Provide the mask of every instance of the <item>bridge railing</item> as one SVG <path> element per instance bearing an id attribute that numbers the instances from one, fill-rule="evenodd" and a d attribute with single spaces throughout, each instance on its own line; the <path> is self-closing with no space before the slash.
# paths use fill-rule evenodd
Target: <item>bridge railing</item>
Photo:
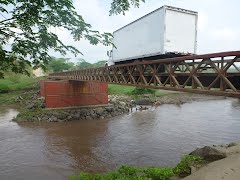
<path id="1" fill-rule="evenodd" d="M 209 94 L 240 97 L 240 51 L 232 51 L 230 52 L 226 52 L 210 54 L 189 56 L 156 60 L 137 61 L 133 63 L 97 68 L 79 70 L 55 73 L 50 74 L 49 78 L 53 79 L 64 80 L 94 81 L 107 82 L 113 84 L 117 84 L 137 86 L 151 88 L 156 88 L 168 90 Z"/>

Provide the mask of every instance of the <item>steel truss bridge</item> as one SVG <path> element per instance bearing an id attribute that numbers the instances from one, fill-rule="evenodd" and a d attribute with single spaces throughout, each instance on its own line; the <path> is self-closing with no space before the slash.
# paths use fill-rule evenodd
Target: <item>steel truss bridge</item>
<path id="1" fill-rule="evenodd" d="M 225 52 L 210 54 L 188 56 L 156 60 L 136 61 L 132 63 L 88 69 L 54 73 L 49 75 L 49 79 L 62 80 L 89 81 L 106 82 L 110 84 L 115 84 L 136 86 L 150 88 L 154 88 L 177 91 L 197 93 L 216 95 L 235 97 L 240 98 L 240 51 L 232 51 L 230 52 Z"/>

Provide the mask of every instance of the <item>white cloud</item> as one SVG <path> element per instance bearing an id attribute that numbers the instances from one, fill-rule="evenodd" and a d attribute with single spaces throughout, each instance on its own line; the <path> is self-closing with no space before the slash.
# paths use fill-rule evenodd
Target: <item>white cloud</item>
<path id="1" fill-rule="evenodd" d="M 198 29 L 201 30 L 206 30 L 206 29 L 208 25 L 208 16 L 206 12 L 200 11 L 202 12 L 198 12 Z"/>
<path id="2" fill-rule="evenodd" d="M 238 33 L 234 31 L 234 29 L 229 28 L 225 27 L 221 28 L 223 29 L 219 28 L 217 29 L 212 32 L 212 35 L 214 39 L 219 40 L 228 41 L 232 41 L 236 39 L 237 39 L 238 35 Z"/>

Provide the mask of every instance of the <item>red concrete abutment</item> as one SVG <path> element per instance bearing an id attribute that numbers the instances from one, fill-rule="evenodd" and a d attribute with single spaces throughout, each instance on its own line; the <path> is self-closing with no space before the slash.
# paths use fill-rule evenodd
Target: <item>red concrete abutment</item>
<path id="1" fill-rule="evenodd" d="M 57 108 L 72 107 L 81 106 L 100 105 L 104 105 L 108 104 L 108 83 L 97 82 L 75 81 L 54 81 L 42 80 L 44 81 L 40 81 L 40 95 L 45 98 L 46 104 L 46 108 Z"/>

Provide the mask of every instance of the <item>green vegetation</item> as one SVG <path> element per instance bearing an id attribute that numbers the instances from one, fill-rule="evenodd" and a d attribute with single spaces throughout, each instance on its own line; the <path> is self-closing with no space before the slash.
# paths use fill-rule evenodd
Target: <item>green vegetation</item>
<path id="1" fill-rule="evenodd" d="M 28 66 L 41 67 L 45 70 L 45 65 L 50 61 L 51 57 L 49 54 L 49 49 L 53 50 L 64 56 L 69 52 L 75 55 L 82 54 L 80 50 L 70 44 L 63 43 L 59 38 L 56 32 L 51 31 L 51 27 L 67 31 L 75 41 L 79 41 L 85 39 L 89 41 L 89 43 L 93 45 L 102 44 L 106 46 L 113 45 L 111 40 L 112 38 L 112 34 L 106 32 L 102 33 L 92 28 L 92 26 L 86 22 L 84 20 L 82 16 L 78 14 L 72 0 L 66 0 L 62 1 L 56 0 L 43 0 L 39 1 L 29 0 L 25 1 L 9 0 L 0 0 L 0 13 L 2 17 L 0 21 L 0 77 L 3 77 L 6 71 L 29 74 Z M 146 0 L 112 0 L 110 12 L 110 15 L 115 14 L 123 13 L 128 10 L 132 6 L 138 7 L 140 3 Z"/>
<path id="2" fill-rule="evenodd" d="M 111 95 L 131 95 L 135 96 L 142 95 L 146 94 L 158 97 L 162 96 L 170 94 L 169 93 L 169 91 L 167 91 L 156 89 L 144 88 L 132 86 L 121 85 L 109 84 L 108 87 L 108 93 Z M 176 94 L 179 92 L 171 92 L 171 94 Z"/>
<path id="3" fill-rule="evenodd" d="M 0 105 L 12 105 L 16 103 L 17 96 L 18 98 L 21 94 L 21 93 L 19 90 L 18 92 L 4 93 L 5 94 L 0 93 Z"/>
<path id="4" fill-rule="evenodd" d="M 95 63 L 91 63 L 87 62 L 83 59 L 79 59 L 77 63 L 70 62 L 68 58 L 59 58 L 51 57 L 51 58 L 46 66 L 46 69 L 50 72 L 59 72 L 69 70 L 77 70 L 82 69 L 93 68 L 104 67 L 107 61 L 103 60 L 98 61 Z"/>
<path id="5" fill-rule="evenodd" d="M 182 158 L 180 163 L 178 163 L 176 167 L 173 168 L 173 172 L 177 175 L 181 177 L 184 177 L 190 174 L 191 172 L 191 166 L 193 166 L 197 164 L 201 164 L 203 161 L 204 160 L 200 157 L 191 155 L 186 155 L 188 156 L 183 156 L 183 158 Z"/>
<path id="6" fill-rule="evenodd" d="M 29 121 L 34 121 L 36 120 L 32 118 L 35 117 L 41 116 L 45 111 L 46 113 L 46 110 L 39 107 L 35 108 L 32 110 L 27 109 L 29 110 L 27 110 L 25 109 L 21 111 L 22 112 L 18 114 L 15 120 L 19 122 L 22 121 L 26 121 L 31 122 Z"/>
<path id="7" fill-rule="evenodd" d="M 31 64 L 36 67 L 40 67 L 45 68 L 45 65 L 51 58 L 49 54 L 49 48 L 59 53 L 64 56 L 69 52 L 75 55 L 82 53 L 77 48 L 67 44 L 65 44 L 58 38 L 57 34 L 48 29 L 49 27 L 60 28 L 69 32 L 75 41 L 79 41 L 82 39 L 88 40 L 90 44 L 96 45 L 100 43 L 104 45 L 112 45 L 111 41 L 112 35 L 109 33 L 101 33 L 93 29 L 91 25 L 85 22 L 82 16 L 77 13 L 72 0 L 68 0 L 60 1 L 56 0 L 28 1 L 21 1 L 21 3 L 16 0 L 4 0 L 0 2 L 0 12 L 3 18 L 0 21 L 0 76 L 3 76 L 5 71 L 10 71 L 18 73 L 28 73 L 26 66 Z M 5 47 L 10 45 L 10 49 Z"/>
<path id="8" fill-rule="evenodd" d="M 31 92 L 26 92 L 26 90 L 21 90 L 19 91 L 13 91 L 6 93 L 0 93 L 0 105 L 15 105 L 22 101 L 23 100 L 29 100 L 33 93 Z M 22 107 L 20 104 L 19 108 L 26 108 L 24 106 Z"/>
<path id="9" fill-rule="evenodd" d="M 0 79 L 0 93 L 9 92 L 9 91 L 26 90 L 35 88 L 39 88 L 38 87 L 39 80 L 42 78 L 37 78 L 30 76 L 19 74 L 10 73 L 6 74 L 4 79 Z"/>
<path id="10" fill-rule="evenodd" d="M 145 2 L 147 0 L 113 0 L 111 4 L 110 15 L 117 14 L 121 14 L 121 12 L 124 16 L 125 14 L 125 12 L 129 10 L 131 6 L 138 7 L 139 7 L 141 2 Z"/>
<path id="11" fill-rule="evenodd" d="M 103 60 L 98 61 L 95 63 L 91 63 L 87 62 L 83 59 L 79 59 L 77 63 L 76 62 L 76 67 L 74 68 L 78 69 L 82 69 L 93 68 L 104 67 L 106 65 L 107 61 Z"/>
<path id="12" fill-rule="evenodd" d="M 157 90 L 152 89 L 139 87 L 131 86 L 121 85 L 109 84 L 108 87 L 108 93 L 111 95 L 117 94 L 120 95 L 139 95 L 148 94 L 152 94 L 154 95 L 156 91 Z"/>
<path id="13" fill-rule="evenodd" d="M 136 95 L 151 94 L 155 94 L 156 92 L 156 90 L 155 89 L 145 88 L 140 87 L 136 87 L 131 93 L 131 95 Z"/>
<path id="14" fill-rule="evenodd" d="M 75 66 L 75 64 L 71 62 L 68 62 L 69 59 L 63 58 L 59 58 L 51 57 L 51 59 L 48 63 L 46 67 L 47 70 L 54 72 L 60 72 L 64 70 L 73 70 Z"/>
<path id="15" fill-rule="evenodd" d="M 16 103 L 16 98 L 20 97 L 21 95 L 24 99 L 28 99 L 28 97 L 23 97 L 29 95 L 23 93 L 24 91 L 32 89 L 39 90 L 39 80 L 44 79 L 44 77 L 38 78 L 21 74 L 10 73 L 6 73 L 4 79 L 0 79 L 0 103 L 5 105 L 14 104 Z M 169 94 L 169 92 L 161 91 L 152 89 L 135 87 L 133 86 L 129 86 L 119 85 L 109 84 L 108 87 L 108 93 L 111 95 L 129 95 L 136 96 L 145 94 L 149 94 L 152 96 L 161 96 Z M 92 64 L 93 66 L 97 64 L 98 65 L 103 64 L 98 62 L 94 64 Z"/>
<path id="16" fill-rule="evenodd" d="M 173 174 L 172 169 L 168 168 L 152 168 L 154 167 L 146 168 L 137 168 L 129 166 L 122 166 L 117 170 L 104 175 L 98 174 L 82 173 L 81 172 L 79 176 L 74 176 L 70 177 L 70 180 L 168 180 L 171 176 L 172 178 Z"/>
<path id="17" fill-rule="evenodd" d="M 34 77 L 21 74 L 10 73 L 6 73 L 4 79 L 0 79 L 0 105 L 13 105 L 17 103 L 17 102 L 22 99 L 18 99 L 19 97 L 23 99 L 30 99 L 28 98 L 32 95 L 31 92 L 28 91 L 32 89 L 36 90 L 38 90 L 40 89 L 39 84 L 39 80 L 44 79 L 43 77 L 39 78 Z"/>
<path id="18" fill-rule="evenodd" d="M 186 177 L 186 176 L 191 174 L 191 166 L 194 165 L 201 164 L 203 161 L 200 157 L 188 155 L 183 157 L 181 161 L 176 167 L 172 168 L 165 167 L 163 168 L 153 167 L 139 168 L 128 166 L 123 166 L 116 170 L 108 173 L 106 174 L 98 174 L 82 173 L 81 172 L 79 176 L 74 176 L 70 177 L 70 180 L 168 180 L 172 177 L 175 176 Z"/>
<path id="19" fill-rule="evenodd" d="M 133 86 L 127 86 L 121 85 L 109 84 L 108 87 L 108 93 L 111 95 L 128 95 L 136 88 Z"/>

